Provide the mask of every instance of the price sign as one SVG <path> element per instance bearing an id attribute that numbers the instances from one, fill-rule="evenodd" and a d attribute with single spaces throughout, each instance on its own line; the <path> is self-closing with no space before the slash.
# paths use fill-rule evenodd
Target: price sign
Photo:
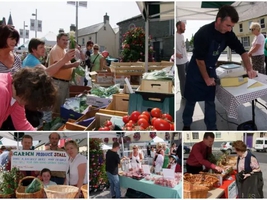
<path id="1" fill-rule="evenodd" d="M 228 199 L 236 199 L 238 192 L 237 188 L 236 181 L 234 181 L 228 186 L 227 191 L 228 189 Z"/>

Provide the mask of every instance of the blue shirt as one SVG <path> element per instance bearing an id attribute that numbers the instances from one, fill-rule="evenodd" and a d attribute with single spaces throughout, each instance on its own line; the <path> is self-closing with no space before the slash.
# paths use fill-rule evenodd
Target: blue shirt
<path id="1" fill-rule="evenodd" d="M 40 60 L 35 57 L 35 56 L 30 53 L 29 53 L 23 61 L 22 67 L 30 67 L 32 68 L 36 66 L 37 65 L 41 64 Z"/>

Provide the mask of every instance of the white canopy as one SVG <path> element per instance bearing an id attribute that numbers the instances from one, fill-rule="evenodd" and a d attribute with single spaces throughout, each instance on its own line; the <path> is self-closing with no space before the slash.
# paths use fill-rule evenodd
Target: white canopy
<path id="1" fill-rule="evenodd" d="M 112 149 L 112 147 L 105 144 L 102 144 L 101 148 L 103 149 L 101 150 L 105 150 Z"/>
<path id="2" fill-rule="evenodd" d="M 57 36 L 56 34 L 52 32 L 49 32 L 43 37 L 39 39 L 43 40 L 45 42 L 45 46 L 51 46 L 51 47 L 55 45 L 56 43 Z"/>
<path id="3" fill-rule="evenodd" d="M 185 20 L 215 20 L 218 10 L 218 8 L 216 8 L 216 3 L 218 7 L 224 4 L 229 4 L 229 2 L 206 2 L 205 1 L 206 5 L 210 3 L 211 4 L 211 8 L 203 8 L 202 5 L 203 1 L 194 1 L 196 2 L 188 1 L 185 1 L 181 2 L 177 2 L 176 5 L 176 19 L 184 21 Z M 253 2 L 244 1 L 240 2 L 233 2 L 231 5 L 235 7 L 239 15 L 239 21 L 243 21 L 249 19 L 256 18 L 263 15 L 266 15 L 267 3 L 267 2 Z"/>
<path id="4" fill-rule="evenodd" d="M 18 145 L 21 146 L 21 143 L 7 138 L 2 138 L 1 141 L 2 145 L 8 147 L 12 146 L 13 147 Z"/>
<path id="5" fill-rule="evenodd" d="M 161 138 L 157 136 L 153 138 L 152 141 L 152 142 L 156 143 L 163 142 L 165 141 Z"/>

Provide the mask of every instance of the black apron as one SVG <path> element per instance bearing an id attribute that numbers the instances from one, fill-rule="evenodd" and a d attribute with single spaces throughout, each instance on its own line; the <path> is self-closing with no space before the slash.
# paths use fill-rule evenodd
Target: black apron
<path id="1" fill-rule="evenodd" d="M 198 65 L 197 66 L 195 55 L 194 57 L 194 53 L 190 61 L 187 71 L 185 89 L 185 98 L 189 101 L 195 101 L 193 102 L 202 101 L 213 101 L 215 100 L 215 96 L 216 86 L 207 86 L 200 72 Z M 226 42 L 223 38 L 222 41 L 218 42 L 213 39 L 209 47 L 208 55 L 206 57 L 204 61 L 205 61 L 207 72 L 208 73 L 210 78 L 217 78 L 216 71 L 216 63 L 220 55 L 224 50 L 226 46 Z"/>

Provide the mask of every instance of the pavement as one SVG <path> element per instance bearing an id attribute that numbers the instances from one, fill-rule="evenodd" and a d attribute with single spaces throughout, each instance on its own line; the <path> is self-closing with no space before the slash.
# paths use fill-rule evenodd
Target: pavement
<path id="1" fill-rule="evenodd" d="M 246 103 L 238 107 L 238 115 L 239 119 L 238 120 L 231 118 L 227 118 L 227 113 L 219 102 L 215 100 L 217 115 L 217 126 L 218 130 L 222 131 L 233 130 L 237 130 L 237 125 L 252 119 L 252 110 L 251 103 Z M 176 72 L 176 130 L 178 131 L 183 129 L 183 124 L 182 115 L 184 108 L 185 104 L 185 100 L 181 98 L 179 83 L 179 80 L 177 76 L 177 70 Z M 204 102 L 197 102 L 194 113 L 193 118 L 193 122 L 191 126 L 191 130 L 207 130 L 204 121 Z M 256 103 L 255 110 L 256 118 L 255 116 L 256 123 L 258 130 L 267 130 L 267 110 L 262 106 Z M 267 95 L 257 99 L 266 106 L 267 104 Z M 241 60 L 240 56 L 236 54 L 232 54 L 232 60 L 238 62 Z M 226 54 L 222 54 L 218 60 L 227 60 Z M 190 52 L 188 56 L 189 60 L 192 54 Z"/>

